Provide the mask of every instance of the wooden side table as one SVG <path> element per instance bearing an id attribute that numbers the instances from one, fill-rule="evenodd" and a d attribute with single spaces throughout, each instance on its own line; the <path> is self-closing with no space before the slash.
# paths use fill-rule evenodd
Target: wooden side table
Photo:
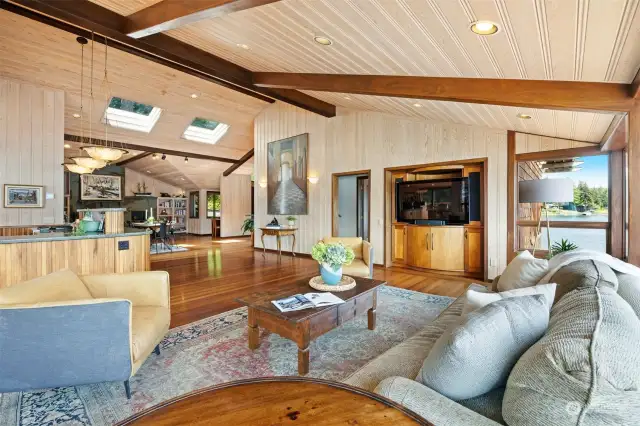
<path id="1" fill-rule="evenodd" d="M 292 236 L 292 245 L 291 252 L 294 257 L 295 255 L 295 248 L 296 238 L 295 234 L 298 228 L 268 228 L 264 227 L 259 229 L 262 231 L 261 237 L 261 241 L 263 246 L 263 257 L 266 252 L 264 241 L 264 236 L 275 236 L 277 240 L 278 260 L 281 261 L 281 237 L 286 236 Z"/>
<path id="2" fill-rule="evenodd" d="M 378 394 L 337 382 L 327 380 L 293 377 L 274 377 L 243 380 L 226 383 L 198 390 L 164 402 L 141 412 L 119 423 L 118 426 L 131 425 L 167 426 L 190 425 L 232 425 L 236 426 L 277 425 L 357 425 L 378 426 L 389 425 L 400 426 L 413 425 L 434 426 L 430 422 L 403 406 Z"/>

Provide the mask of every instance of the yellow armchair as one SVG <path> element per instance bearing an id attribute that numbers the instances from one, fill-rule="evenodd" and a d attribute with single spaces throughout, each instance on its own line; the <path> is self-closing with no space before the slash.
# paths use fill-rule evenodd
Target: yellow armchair
<path id="1" fill-rule="evenodd" d="M 368 242 L 359 237 L 326 237 L 321 241 L 327 244 L 340 242 L 354 250 L 355 258 L 351 265 L 343 266 L 343 274 L 353 276 L 368 278 L 373 278 L 373 269 L 374 253 L 372 245 Z"/>
<path id="2" fill-rule="evenodd" d="M 0 393 L 86 384 L 108 381 L 124 381 L 127 398 L 131 397 L 129 380 L 152 352 L 160 353 L 159 345 L 170 327 L 169 274 L 161 271 L 83 276 L 79 277 L 70 270 L 64 270 L 0 290 L 0 345 L 8 356 L 0 357 Z"/>

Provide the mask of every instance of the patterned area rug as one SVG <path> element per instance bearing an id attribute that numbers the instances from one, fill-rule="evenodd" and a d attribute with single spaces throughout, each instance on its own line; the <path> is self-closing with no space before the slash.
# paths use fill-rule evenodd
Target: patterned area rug
<path id="1" fill-rule="evenodd" d="M 131 381 L 132 399 L 127 401 L 122 383 L 110 383 L 44 390 L 35 392 L 0 394 L 0 426 L 85 425 L 111 425 L 135 413 L 173 397 L 204 387 L 234 380 L 268 376 L 297 375 L 297 348 L 295 344 L 277 335 L 261 330 L 261 347 L 254 352 L 247 348 L 247 308 L 240 308 L 171 330 L 161 345 L 162 351 L 160 357 L 153 353 Z M 367 329 L 365 314 L 322 336 L 312 343 L 309 376 L 341 381 L 369 361 L 414 334 L 452 302 L 452 298 L 425 294 L 387 286 L 380 290 L 377 312 L 377 327 L 373 332 Z"/>
<path id="2" fill-rule="evenodd" d="M 177 245 L 167 245 L 160 243 L 153 243 L 150 248 L 150 252 L 152 255 L 155 254 L 168 253 L 175 252 L 188 251 L 188 249 L 184 247 Z"/>

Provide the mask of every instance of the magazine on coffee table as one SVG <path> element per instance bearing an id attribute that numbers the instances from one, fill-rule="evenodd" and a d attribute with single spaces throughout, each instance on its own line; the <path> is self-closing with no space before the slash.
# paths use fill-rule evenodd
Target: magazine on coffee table
<path id="1" fill-rule="evenodd" d="M 344 300 L 343 300 L 331 293 L 327 292 L 323 293 L 314 293 L 298 294 L 282 299 L 271 301 L 281 312 L 288 312 L 301 310 L 311 308 L 315 308 L 339 304 L 344 303 Z"/>

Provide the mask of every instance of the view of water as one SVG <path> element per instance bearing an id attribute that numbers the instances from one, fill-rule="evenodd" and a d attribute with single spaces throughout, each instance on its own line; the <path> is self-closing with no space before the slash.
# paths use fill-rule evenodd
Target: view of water
<path id="1" fill-rule="evenodd" d="M 563 228 L 551 228 L 550 233 L 552 242 L 558 242 L 564 238 L 575 244 L 580 248 L 601 251 L 606 251 L 606 229 L 585 229 Z M 608 215 L 595 214 L 590 216 L 549 216 L 549 221 L 577 221 L 604 222 L 608 222 Z M 547 249 L 547 234 L 543 215 L 542 231 L 540 248 Z"/>

